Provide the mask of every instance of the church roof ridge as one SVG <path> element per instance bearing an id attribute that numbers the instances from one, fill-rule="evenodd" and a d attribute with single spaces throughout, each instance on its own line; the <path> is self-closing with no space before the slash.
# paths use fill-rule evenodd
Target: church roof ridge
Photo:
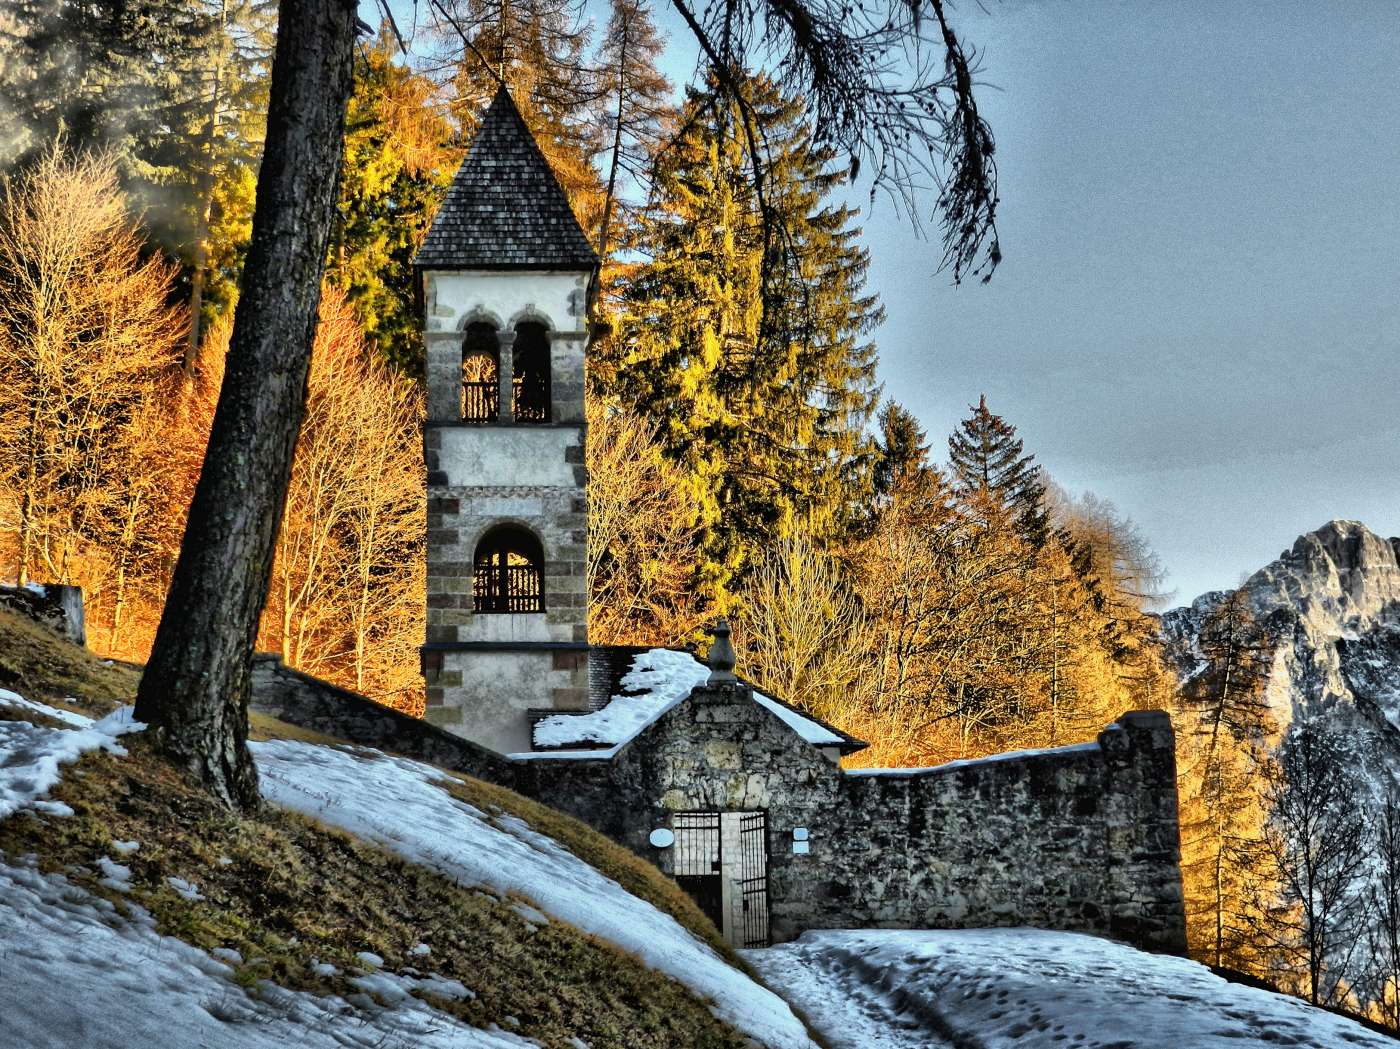
<path id="1" fill-rule="evenodd" d="M 491 269 L 504 268 L 590 270 L 598 265 L 598 256 L 582 230 L 564 192 L 506 88 L 502 84 L 490 104 L 414 262 L 418 269 Z"/>

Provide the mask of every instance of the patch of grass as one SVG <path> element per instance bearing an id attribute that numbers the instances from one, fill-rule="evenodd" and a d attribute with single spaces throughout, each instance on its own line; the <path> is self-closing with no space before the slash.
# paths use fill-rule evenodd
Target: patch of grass
<path id="1" fill-rule="evenodd" d="M 66 706 L 91 716 L 101 717 L 120 706 L 133 702 L 141 670 L 131 665 L 101 659 L 68 641 L 50 629 L 11 611 L 0 608 L 0 686 L 34 699 Z"/>
<path id="2" fill-rule="evenodd" d="M 168 764 L 156 757 L 141 737 L 127 737 L 128 757 L 92 753 L 70 769 L 51 796 L 74 809 L 71 817 L 49 817 L 25 811 L 0 824 L 0 850 L 9 855 L 36 854 L 44 870 L 61 872 L 96 895 L 139 903 L 153 913 L 160 931 L 207 950 L 232 947 L 244 957 L 236 980 L 247 987 L 264 978 L 287 988 L 348 996 L 358 992 L 348 980 L 362 969 L 355 952 L 370 951 L 382 957 L 389 972 L 411 967 L 461 981 L 476 997 L 462 1001 L 427 1000 L 479 1028 L 495 1023 L 553 1049 L 568 1049 L 576 1036 L 594 1047 L 739 1049 L 748 1040 L 714 1016 L 707 1004 L 675 980 L 649 969 L 639 959 L 559 921 L 537 926 L 516 910 L 511 899 L 482 889 L 464 888 L 447 878 L 308 818 L 269 806 L 253 816 L 230 814 Z M 101 886 L 97 860 L 105 855 L 132 869 L 129 895 Z M 167 884 L 171 875 L 195 883 L 205 899 L 188 901 Z M 494 788 L 463 784 L 464 797 L 499 800 Z M 344 974 L 321 977 L 312 971 L 313 959 L 334 964 Z M 112 846 L 117 839 L 141 842 L 138 851 L 122 856 Z M 421 941 L 432 949 L 426 958 L 409 953 Z"/>

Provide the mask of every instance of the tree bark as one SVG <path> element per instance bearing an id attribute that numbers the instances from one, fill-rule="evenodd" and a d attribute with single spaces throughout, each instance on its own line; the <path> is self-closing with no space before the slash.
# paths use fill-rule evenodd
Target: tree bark
<path id="1" fill-rule="evenodd" d="M 352 60 L 357 20 L 355 0 L 281 0 L 264 152 L 257 191 L 252 235 L 219 402 L 169 594 L 137 699 L 136 717 L 152 726 L 159 747 L 231 807 L 252 808 L 259 800 L 257 777 L 246 744 L 251 659 L 271 573 L 272 555 L 303 411 L 327 245 L 341 162 L 344 115 L 352 84 Z"/>

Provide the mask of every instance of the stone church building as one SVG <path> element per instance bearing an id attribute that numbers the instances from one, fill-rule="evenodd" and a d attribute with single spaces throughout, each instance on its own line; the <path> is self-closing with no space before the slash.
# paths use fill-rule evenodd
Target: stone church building
<path id="1" fill-rule="evenodd" d="M 842 770 L 839 759 L 866 745 L 784 702 L 735 678 L 727 627 L 718 626 L 708 666 L 684 651 L 589 646 L 587 621 L 584 366 L 598 259 L 507 91 L 496 94 L 416 260 L 427 354 L 427 638 L 423 648 L 426 724 L 263 659 L 254 670 L 255 707 L 295 723 L 422 758 L 507 786 L 577 816 L 657 865 L 689 891 L 733 944 L 756 947 L 816 928 L 1034 926 L 1109 934 L 1154 950 L 1185 951 L 1173 734 L 1163 712 L 1126 713 L 1088 744 L 913 770 Z"/>

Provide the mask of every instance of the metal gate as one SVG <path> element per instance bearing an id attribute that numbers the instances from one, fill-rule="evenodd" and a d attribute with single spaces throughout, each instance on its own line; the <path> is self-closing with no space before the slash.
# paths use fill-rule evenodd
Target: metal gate
<path id="1" fill-rule="evenodd" d="M 740 865 L 738 887 L 742 894 L 743 925 L 741 943 L 744 948 L 767 947 L 770 941 L 768 903 L 768 874 L 767 869 L 768 847 L 765 812 L 740 813 Z"/>
<path id="2" fill-rule="evenodd" d="M 674 875 L 679 886 L 693 898 L 722 934 L 724 927 L 721 816 L 719 812 L 675 812 L 672 817 L 672 828 L 675 834 Z"/>

